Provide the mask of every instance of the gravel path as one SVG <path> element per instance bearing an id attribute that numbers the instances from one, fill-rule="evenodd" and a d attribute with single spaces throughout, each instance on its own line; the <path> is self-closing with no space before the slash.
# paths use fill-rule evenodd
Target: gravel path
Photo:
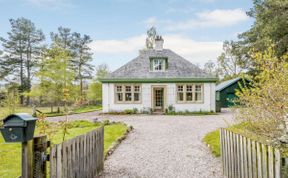
<path id="1" fill-rule="evenodd" d="M 201 116 L 163 116 L 159 115 L 147 116 L 107 116 L 110 120 L 121 121 L 133 126 L 134 129 L 115 151 L 105 162 L 104 172 L 102 178 L 169 178 L 218 178 L 223 177 L 221 172 L 221 162 L 219 158 L 214 158 L 209 152 L 208 148 L 201 141 L 205 134 L 220 127 L 226 126 L 227 122 L 232 122 L 233 113 L 228 112 L 219 115 Z"/>

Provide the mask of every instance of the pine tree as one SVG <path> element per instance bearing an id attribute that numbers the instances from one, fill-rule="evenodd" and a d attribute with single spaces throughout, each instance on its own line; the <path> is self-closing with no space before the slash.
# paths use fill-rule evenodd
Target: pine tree
<path id="1" fill-rule="evenodd" d="M 79 89 L 79 93 L 81 100 L 83 97 L 83 80 L 86 79 L 91 79 L 92 77 L 93 65 L 91 64 L 92 60 L 92 53 L 90 52 L 91 48 L 87 45 L 92 42 L 92 39 L 87 35 L 83 35 L 83 38 L 80 33 L 73 33 L 72 50 L 73 50 L 72 57 L 72 67 L 77 73 L 76 77 L 76 81 L 79 81 L 80 88 Z"/>
<path id="2" fill-rule="evenodd" d="M 24 104 L 24 98 L 22 94 L 25 92 L 29 92 L 31 88 L 31 84 L 33 69 L 34 68 L 40 53 L 42 42 L 44 41 L 45 37 L 42 31 L 36 28 L 33 22 L 28 19 L 22 18 L 15 19 L 10 19 L 11 31 L 7 33 L 9 38 L 0 38 L 4 49 L 5 55 L 0 60 L 0 76 L 4 78 L 11 76 L 13 76 L 12 80 L 19 81 L 20 85 L 19 90 L 21 95 L 20 102 L 22 104 Z M 28 96 L 26 104 L 29 104 L 29 98 Z"/>

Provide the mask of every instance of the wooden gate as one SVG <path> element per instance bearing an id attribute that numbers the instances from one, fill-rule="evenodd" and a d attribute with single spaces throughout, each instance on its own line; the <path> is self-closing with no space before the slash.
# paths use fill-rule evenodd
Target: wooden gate
<path id="1" fill-rule="evenodd" d="M 74 138 L 57 145 L 55 145 L 51 148 L 50 157 L 50 177 L 55 178 L 72 178 L 70 177 L 79 178 L 90 178 L 97 177 L 103 169 L 104 161 L 104 128 L 100 126 L 100 128 Z"/>

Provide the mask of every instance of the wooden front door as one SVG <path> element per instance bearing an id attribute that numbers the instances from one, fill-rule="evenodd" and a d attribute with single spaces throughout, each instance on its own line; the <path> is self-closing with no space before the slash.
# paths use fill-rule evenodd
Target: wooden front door
<path id="1" fill-rule="evenodd" d="M 153 97 L 154 99 L 154 111 L 163 111 L 164 105 L 164 88 L 154 88 L 154 93 L 153 91 L 154 95 Z"/>

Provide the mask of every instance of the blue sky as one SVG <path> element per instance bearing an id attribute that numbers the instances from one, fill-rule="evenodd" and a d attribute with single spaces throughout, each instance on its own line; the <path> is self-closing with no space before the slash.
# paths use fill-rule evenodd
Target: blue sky
<path id="1" fill-rule="evenodd" d="M 23 17 L 31 19 L 37 27 L 42 29 L 48 40 L 50 31 L 56 31 L 58 26 L 68 27 L 75 31 L 92 36 L 93 41 L 91 47 L 94 53 L 94 59 L 93 64 L 98 65 L 102 63 L 107 63 L 113 71 L 138 55 L 138 50 L 144 47 L 145 43 L 145 34 L 147 29 L 152 26 L 156 26 L 158 33 L 164 37 L 164 47 L 169 48 L 196 64 L 202 65 L 209 60 L 215 60 L 221 52 L 223 40 L 229 40 L 236 39 L 238 33 L 248 30 L 253 22 L 253 19 L 248 18 L 245 14 L 252 6 L 251 0 L 144 0 L 0 0 L 0 36 L 5 37 L 10 28 L 8 19 L 13 18 Z"/>

